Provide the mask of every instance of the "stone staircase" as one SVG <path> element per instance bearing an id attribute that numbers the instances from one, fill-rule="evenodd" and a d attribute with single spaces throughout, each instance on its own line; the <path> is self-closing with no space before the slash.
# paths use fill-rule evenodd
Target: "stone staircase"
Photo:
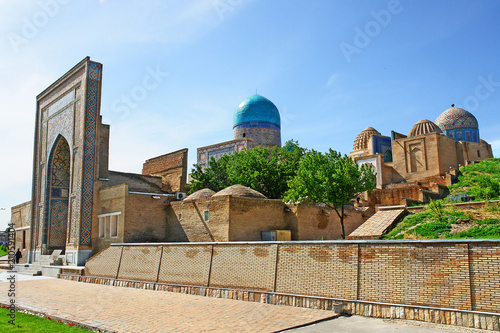
<path id="1" fill-rule="evenodd" d="M 51 255 L 41 255 L 36 258 L 39 260 L 30 264 L 15 264 L 13 270 L 20 274 L 32 276 L 45 275 L 56 277 L 59 272 L 60 274 L 60 268 L 56 266 L 62 266 L 66 264 L 64 261 L 65 257 L 64 255 L 60 255 L 61 251 L 56 249 Z"/>
<path id="2" fill-rule="evenodd" d="M 42 275 L 42 266 L 36 263 L 34 264 L 15 264 L 14 267 L 13 271 L 18 272 L 16 273 L 26 275 L 33 276 L 38 276 Z"/>

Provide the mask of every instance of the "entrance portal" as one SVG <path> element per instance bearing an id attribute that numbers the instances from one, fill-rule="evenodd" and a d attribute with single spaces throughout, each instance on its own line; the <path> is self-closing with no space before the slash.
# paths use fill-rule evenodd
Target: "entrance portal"
<path id="1" fill-rule="evenodd" d="M 58 136 L 51 151 L 47 170 L 46 203 L 47 210 L 45 216 L 43 235 L 43 246 L 48 252 L 43 254 L 48 254 L 57 249 L 65 251 L 68 217 L 68 205 L 70 178 L 70 151 L 68 143 L 63 136 Z"/>

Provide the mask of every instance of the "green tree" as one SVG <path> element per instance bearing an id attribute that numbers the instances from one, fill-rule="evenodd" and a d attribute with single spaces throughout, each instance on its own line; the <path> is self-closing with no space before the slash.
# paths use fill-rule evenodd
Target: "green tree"
<path id="1" fill-rule="evenodd" d="M 300 161 L 296 176 L 288 182 L 289 188 L 285 197 L 285 201 L 312 203 L 323 203 L 334 209 L 340 219 L 342 230 L 342 238 L 345 238 L 344 217 L 344 205 L 349 203 L 354 196 L 365 191 L 372 191 L 376 186 L 374 170 L 372 164 L 365 164 L 358 166 L 357 162 L 348 156 L 343 156 L 339 153 L 330 149 L 326 154 L 315 151 L 308 152 Z"/>
<path id="2" fill-rule="evenodd" d="M 274 147 L 272 148 L 258 147 L 233 154 L 228 164 L 228 171 L 229 179 L 231 184 L 240 184 L 251 188 L 260 192 L 269 198 L 276 199 L 281 199 L 288 189 L 288 181 L 294 177 L 303 151 L 299 146 L 290 144 L 282 148 Z"/>
<path id="3" fill-rule="evenodd" d="M 286 142 L 283 147 L 275 147 L 271 148 L 261 147 L 257 147 L 221 157 L 218 161 L 211 159 L 208 167 L 203 170 L 199 166 L 195 165 L 192 174 L 191 193 L 204 188 L 209 188 L 215 191 L 218 191 L 230 185 L 239 184 L 249 187 L 264 194 L 269 198 L 278 199 L 283 197 L 288 188 L 288 181 L 294 177 L 298 168 L 299 162 L 304 155 L 306 150 L 300 147 L 296 141 L 291 140 Z"/>
<path id="4" fill-rule="evenodd" d="M 195 164 L 193 166 L 194 168 L 191 175 L 191 188 L 189 193 L 193 193 L 204 188 L 208 188 L 216 192 L 217 192 L 231 185 L 229 181 L 227 170 L 227 166 L 230 156 L 228 155 L 224 155 L 217 160 L 212 157 L 209 161 L 207 168 L 203 169 L 199 165 Z"/>

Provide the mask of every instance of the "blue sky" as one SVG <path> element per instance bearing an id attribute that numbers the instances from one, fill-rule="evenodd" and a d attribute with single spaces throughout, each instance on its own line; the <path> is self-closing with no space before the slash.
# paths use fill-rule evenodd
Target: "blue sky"
<path id="1" fill-rule="evenodd" d="M 325 151 L 329 148 L 348 154 L 355 138 L 365 127 L 372 126 L 386 136 L 393 130 L 406 134 L 416 122 L 424 118 L 434 120 L 453 103 L 473 113 L 479 121 L 481 138 L 492 144 L 495 156 L 500 156 L 500 36 L 500 1 L 418 1 L 250 0 L 166 1 L 154 0 L 130 1 L 107 0 L 103 1 L 50 0 L 32 1 L 0 0 L 0 142 L 2 161 L 0 169 L 0 215 L 0 230 L 5 229 L 10 218 L 10 206 L 30 200 L 36 96 L 87 55 L 104 65 L 101 113 L 104 122 L 111 125 L 110 152 L 110 169 L 139 173 L 146 159 L 183 148 L 189 148 L 189 166 L 196 162 L 196 148 L 232 139 L 232 113 L 240 102 L 257 91 L 274 102 L 280 111 L 282 120 L 282 142 L 294 138 L 304 147 Z M 157 81 L 144 91 L 144 78 L 156 72 Z"/>

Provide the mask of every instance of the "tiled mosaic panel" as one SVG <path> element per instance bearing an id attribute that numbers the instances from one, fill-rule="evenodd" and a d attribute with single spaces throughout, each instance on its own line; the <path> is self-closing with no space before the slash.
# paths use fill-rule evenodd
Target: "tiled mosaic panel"
<path id="1" fill-rule="evenodd" d="M 158 270 L 161 256 L 162 248 L 161 246 L 126 246 L 123 251 L 121 264 L 119 269 L 118 278 L 123 279 L 145 281 L 156 281 L 158 274 Z"/>
<path id="2" fill-rule="evenodd" d="M 100 88 L 100 75 L 101 65 L 93 62 L 89 62 L 88 67 L 86 105 L 85 120 L 85 132 L 83 164 L 82 202 L 80 233 L 80 245 L 91 245 L 91 231 L 92 221 L 93 199 L 93 192 L 95 165 L 96 156 L 98 108 Z"/>
<path id="3" fill-rule="evenodd" d="M 359 300 L 406 304 L 466 309 L 470 309 L 470 298 L 467 244 L 435 244 L 429 245 L 387 244 L 378 244 L 374 245 L 360 245 L 359 288 Z"/>
<path id="4" fill-rule="evenodd" d="M 98 253 L 85 262 L 85 276 L 96 276 L 103 277 L 116 278 L 117 276 L 122 250 L 122 246 L 111 246 Z"/>
<path id="5" fill-rule="evenodd" d="M 64 138 L 60 137 L 58 143 L 57 147 L 52 157 L 51 162 L 51 178 L 50 185 L 52 186 L 68 188 L 69 187 L 70 173 L 70 154 L 69 147 L 67 142 Z M 53 192 L 51 196 L 55 196 Z"/>
<path id="6" fill-rule="evenodd" d="M 67 205 L 67 200 L 63 200 L 55 201 L 53 200 L 51 204 L 50 210 L 50 227 L 49 248 L 60 247 L 64 247 L 66 243 L 67 219 L 68 206 Z"/>
<path id="7" fill-rule="evenodd" d="M 471 244 L 469 252 L 470 258 L 472 298 L 474 307 L 473 310 L 500 313 L 500 246 L 491 244 Z"/>
<path id="8" fill-rule="evenodd" d="M 260 290 L 271 291 L 274 289 L 275 269 L 275 265 L 277 245 L 232 245 L 214 245 L 212 264 L 212 271 L 210 279 L 210 286 L 240 288 L 254 290 Z"/>
<path id="9" fill-rule="evenodd" d="M 283 245 L 279 247 L 277 280 L 276 285 L 276 292 L 318 296 L 325 296 L 339 298 L 356 299 L 357 277 L 357 245 L 353 244 L 340 245 L 336 244 L 315 245 L 309 244 L 297 244 L 295 245 Z"/>
<path id="10" fill-rule="evenodd" d="M 54 144 L 58 135 L 63 135 L 68 141 L 69 145 L 73 146 L 74 117 L 74 106 L 71 106 L 54 117 L 48 120 L 47 146 L 49 150 L 53 143 Z"/>
<path id="11" fill-rule="evenodd" d="M 159 275 L 158 282 L 193 285 L 207 286 L 211 260 L 212 246 L 204 245 L 196 246 L 198 245 L 180 246 L 170 245 L 164 247 Z"/>
<path id="12" fill-rule="evenodd" d="M 60 135 L 55 144 L 53 153 L 51 155 L 48 168 L 50 169 L 50 180 L 48 184 L 48 191 L 47 195 L 50 196 L 50 210 L 47 215 L 49 228 L 48 248 L 64 247 L 66 243 L 67 222 L 68 204 L 68 193 L 70 178 L 70 153 L 67 141 Z"/>

